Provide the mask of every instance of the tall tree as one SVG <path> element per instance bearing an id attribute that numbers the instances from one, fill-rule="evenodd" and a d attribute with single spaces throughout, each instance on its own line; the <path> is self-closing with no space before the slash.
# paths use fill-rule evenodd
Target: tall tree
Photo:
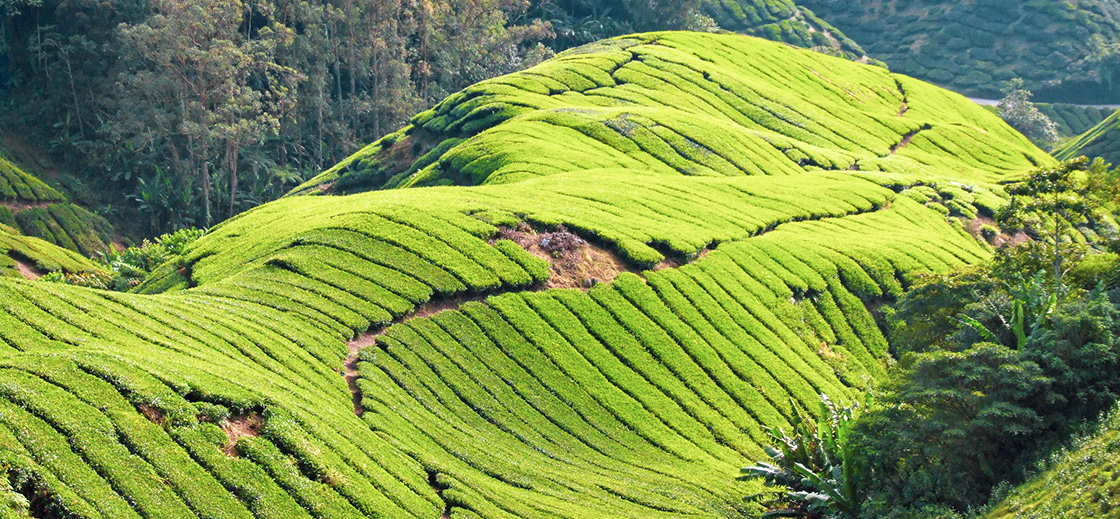
<path id="1" fill-rule="evenodd" d="M 212 163 L 220 164 L 229 182 L 230 214 L 234 212 L 238 183 L 238 158 L 241 148 L 278 132 L 281 113 L 294 101 L 291 87 L 299 76 L 297 72 L 274 62 L 277 47 L 291 42 L 291 32 L 277 22 L 253 29 L 251 9 L 263 7 L 238 0 L 156 0 L 153 4 L 156 13 L 143 24 L 125 25 L 120 28 L 129 56 L 135 60 L 133 69 L 121 79 L 128 98 L 143 101 L 139 103 L 123 103 L 118 107 L 123 125 L 120 133 L 138 150 L 158 144 L 166 146 L 170 165 L 182 178 L 195 177 L 201 189 L 201 223 L 207 227 L 212 221 Z"/>

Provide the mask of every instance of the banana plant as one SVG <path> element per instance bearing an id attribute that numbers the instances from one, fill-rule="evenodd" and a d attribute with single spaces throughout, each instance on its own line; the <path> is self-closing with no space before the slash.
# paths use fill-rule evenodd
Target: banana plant
<path id="1" fill-rule="evenodd" d="M 842 408 L 822 393 L 821 397 L 819 419 L 808 416 L 794 403 L 790 434 L 781 428 L 766 428 L 775 445 L 763 447 L 770 459 L 742 469 L 738 480 L 763 479 L 769 491 L 746 497 L 747 501 L 761 504 L 769 510 L 762 517 L 849 518 L 857 516 L 861 499 L 856 480 L 851 473 L 845 439 L 850 423 L 854 420 L 858 404 Z"/>

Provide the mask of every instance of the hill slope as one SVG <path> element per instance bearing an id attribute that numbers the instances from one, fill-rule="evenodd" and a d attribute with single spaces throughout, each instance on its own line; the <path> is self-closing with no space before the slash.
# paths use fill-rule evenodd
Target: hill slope
<path id="1" fill-rule="evenodd" d="M 702 12 L 711 17 L 722 29 L 765 38 L 807 48 L 827 48 L 854 58 L 861 58 L 865 53 L 860 46 L 826 21 L 790 0 L 703 0 L 701 4 Z"/>
<path id="2" fill-rule="evenodd" d="M 1054 161 L 983 109 L 953 94 L 886 71 L 749 37 L 665 32 L 613 40 L 573 51 L 526 72 L 478 84 L 415 118 L 411 127 L 366 149 L 300 189 L 324 196 L 291 196 L 225 221 L 131 295 L 0 279 L 0 464 L 37 513 L 67 512 L 80 517 L 741 517 L 751 486 L 733 481 L 739 467 L 761 455 L 762 427 L 788 425 L 792 400 L 812 409 L 819 391 L 847 400 L 884 375 L 887 346 L 866 306 L 900 293 L 909 273 L 942 270 L 987 258 L 987 251 L 944 215 L 970 215 L 1002 205 L 999 181 Z M 471 184 L 325 196 L 386 185 Z M 558 278 L 586 272 L 596 276 L 563 285 Z"/>
<path id="3" fill-rule="evenodd" d="M 64 196 L 35 177 L 24 172 L 0 156 L 0 277 L 34 277 L 51 270 L 73 273 L 97 270 L 96 266 L 78 253 L 85 251 L 75 240 L 86 246 L 90 252 L 104 245 L 93 226 L 108 226 L 103 219 L 67 202 Z"/>
<path id="4" fill-rule="evenodd" d="M 64 195 L 7 160 L 0 153 L 0 223 L 27 236 L 33 236 L 55 245 L 85 255 L 90 255 L 105 249 L 112 236 L 112 228 L 105 219 L 69 202 Z"/>
<path id="5" fill-rule="evenodd" d="M 1086 132 L 1065 143 L 1053 151 L 1054 155 L 1062 160 L 1084 155 L 1092 158 L 1097 157 L 1102 157 L 1108 162 L 1115 165 L 1120 164 L 1120 112 L 1114 112 L 1113 114 Z"/>
<path id="6" fill-rule="evenodd" d="M 1063 94 L 1077 96 L 1076 90 L 1086 91 L 1084 82 L 1096 80 L 1084 58 L 1090 54 L 1090 36 L 1097 33 L 1108 41 L 1120 40 L 1120 9 L 1115 2 L 1102 0 L 1054 1 L 979 0 L 926 2 L 808 0 L 801 2 L 860 43 L 870 56 L 887 62 L 893 70 L 982 97 L 997 97 L 1002 82 L 1017 77 L 1023 78 L 1031 90 L 1039 94 L 1055 83 L 1068 83 L 1077 88 Z"/>
<path id="7" fill-rule="evenodd" d="M 1030 517 L 1067 518 L 1120 517 L 1115 500 L 1120 491 L 1120 480 L 1117 476 L 1117 454 L 1120 449 L 1120 414 L 1114 412 L 1103 421 L 1098 432 L 1079 441 L 1069 451 L 1055 457 L 1048 469 L 1030 481 L 1017 488 L 986 517 L 993 519 Z"/>
<path id="8" fill-rule="evenodd" d="M 1039 110 L 1053 121 L 1058 124 L 1058 132 L 1061 137 L 1076 137 L 1089 131 L 1117 111 L 1112 109 L 1057 103 L 1036 103 L 1035 105 Z"/>

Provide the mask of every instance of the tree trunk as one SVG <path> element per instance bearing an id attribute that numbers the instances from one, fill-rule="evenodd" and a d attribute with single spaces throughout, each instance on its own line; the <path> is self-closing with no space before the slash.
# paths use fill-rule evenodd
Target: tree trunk
<path id="1" fill-rule="evenodd" d="M 238 173 L 239 147 L 235 141 L 231 139 L 227 142 L 226 157 L 226 166 L 229 173 L 230 183 L 230 200 L 228 217 L 234 216 L 236 207 L 236 196 L 238 188 Z"/>
<path id="2" fill-rule="evenodd" d="M 210 199 L 211 182 L 209 168 L 207 139 L 204 137 L 201 139 L 200 154 L 202 158 L 200 166 L 200 173 L 202 184 L 202 188 L 203 224 L 204 229 L 210 227 L 212 219 L 209 205 Z"/>

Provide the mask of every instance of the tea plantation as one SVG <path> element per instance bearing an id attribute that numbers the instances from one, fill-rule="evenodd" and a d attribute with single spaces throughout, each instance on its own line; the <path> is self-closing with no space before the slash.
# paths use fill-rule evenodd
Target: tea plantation
<path id="1" fill-rule="evenodd" d="M 961 97 L 889 71 L 746 36 L 658 32 L 577 48 L 530 70 L 470 86 L 282 199 L 223 222 L 131 293 L 105 292 L 59 284 L 0 279 L 0 466 L 7 474 L 0 500 L 40 516 L 177 518 L 494 517 L 743 517 L 755 485 L 734 481 L 740 467 L 761 456 L 766 427 L 788 426 L 794 404 L 813 410 L 820 392 L 850 402 L 885 375 L 888 348 L 872 309 L 902 292 L 914 273 L 946 270 L 990 256 L 962 223 L 1006 204 L 1002 182 L 1055 161 L 985 110 Z M 554 268 L 504 236 L 509 228 L 556 229 L 561 226 L 618 257 L 631 270 L 584 289 L 542 290 Z"/>
<path id="2" fill-rule="evenodd" d="M 1015 490 L 985 517 L 992 519 L 1023 517 L 1081 518 L 1106 517 L 1115 517 L 1120 495 L 1120 479 L 1117 475 L 1117 454 L 1120 449 L 1120 414 L 1114 412 L 1109 416 L 1105 417 L 1096 432 L 1078 439 L 1071 447 L 1053 456 L 1046 470 Z"/>
<path id="3" fill-rule="evenodd" d="M 976 96 L 998 98 L 1003 83 L 1014 78 L 1022 78 L 1033 92 L 1069 102 L 1100 103 L 1115 97 L 1114 91 L 1101 80 L 1097 66 L 1088 59 L 1094 49 L 1093 38 L 1098 37 L 1110 45 L 1120 39 L 1120 6 L 1109 0 L 1080 0 L 1073 2 L 1050 0 L 991 0 L 900 2 L 883 0 L 805 0 L 800 2 L 859 42 L 871 57 L 885 61 L 893 70 Z"/>
<path id="4" fill-rule="evenodd" d="M 1120 112 L 1114 113 L 1086 132 L 1066 142 L 1057 148 L 1053 153 L 1057 158 L 1071 158 L 1083 155 L 1091 157 L 1101 157 L 1111 164 L 1120 164 L 1120 143 L 1117 139 L 1120 134 Z"/>
<path id="5" fill-rule="evenodd" d="M 788 0 L 703 0 L 700 4 L 702 13 L 712 18 L 721 29 L 743 34 L 747 34 L 806 48 L 824 48 L 857 60 L 866 54 L 860 46 L 826 21 L 818 17 L 811 11 Z"/>
<path id="6" fill-rule="evenodd" d="M 0 224 L 28 236 L 33 236 L 60 247 L 89 256 L 105 249 L 113 234 L 111 225 L 103 218 L 69 202 L 63 194 L 18 167 L 0 155 Z"/>

